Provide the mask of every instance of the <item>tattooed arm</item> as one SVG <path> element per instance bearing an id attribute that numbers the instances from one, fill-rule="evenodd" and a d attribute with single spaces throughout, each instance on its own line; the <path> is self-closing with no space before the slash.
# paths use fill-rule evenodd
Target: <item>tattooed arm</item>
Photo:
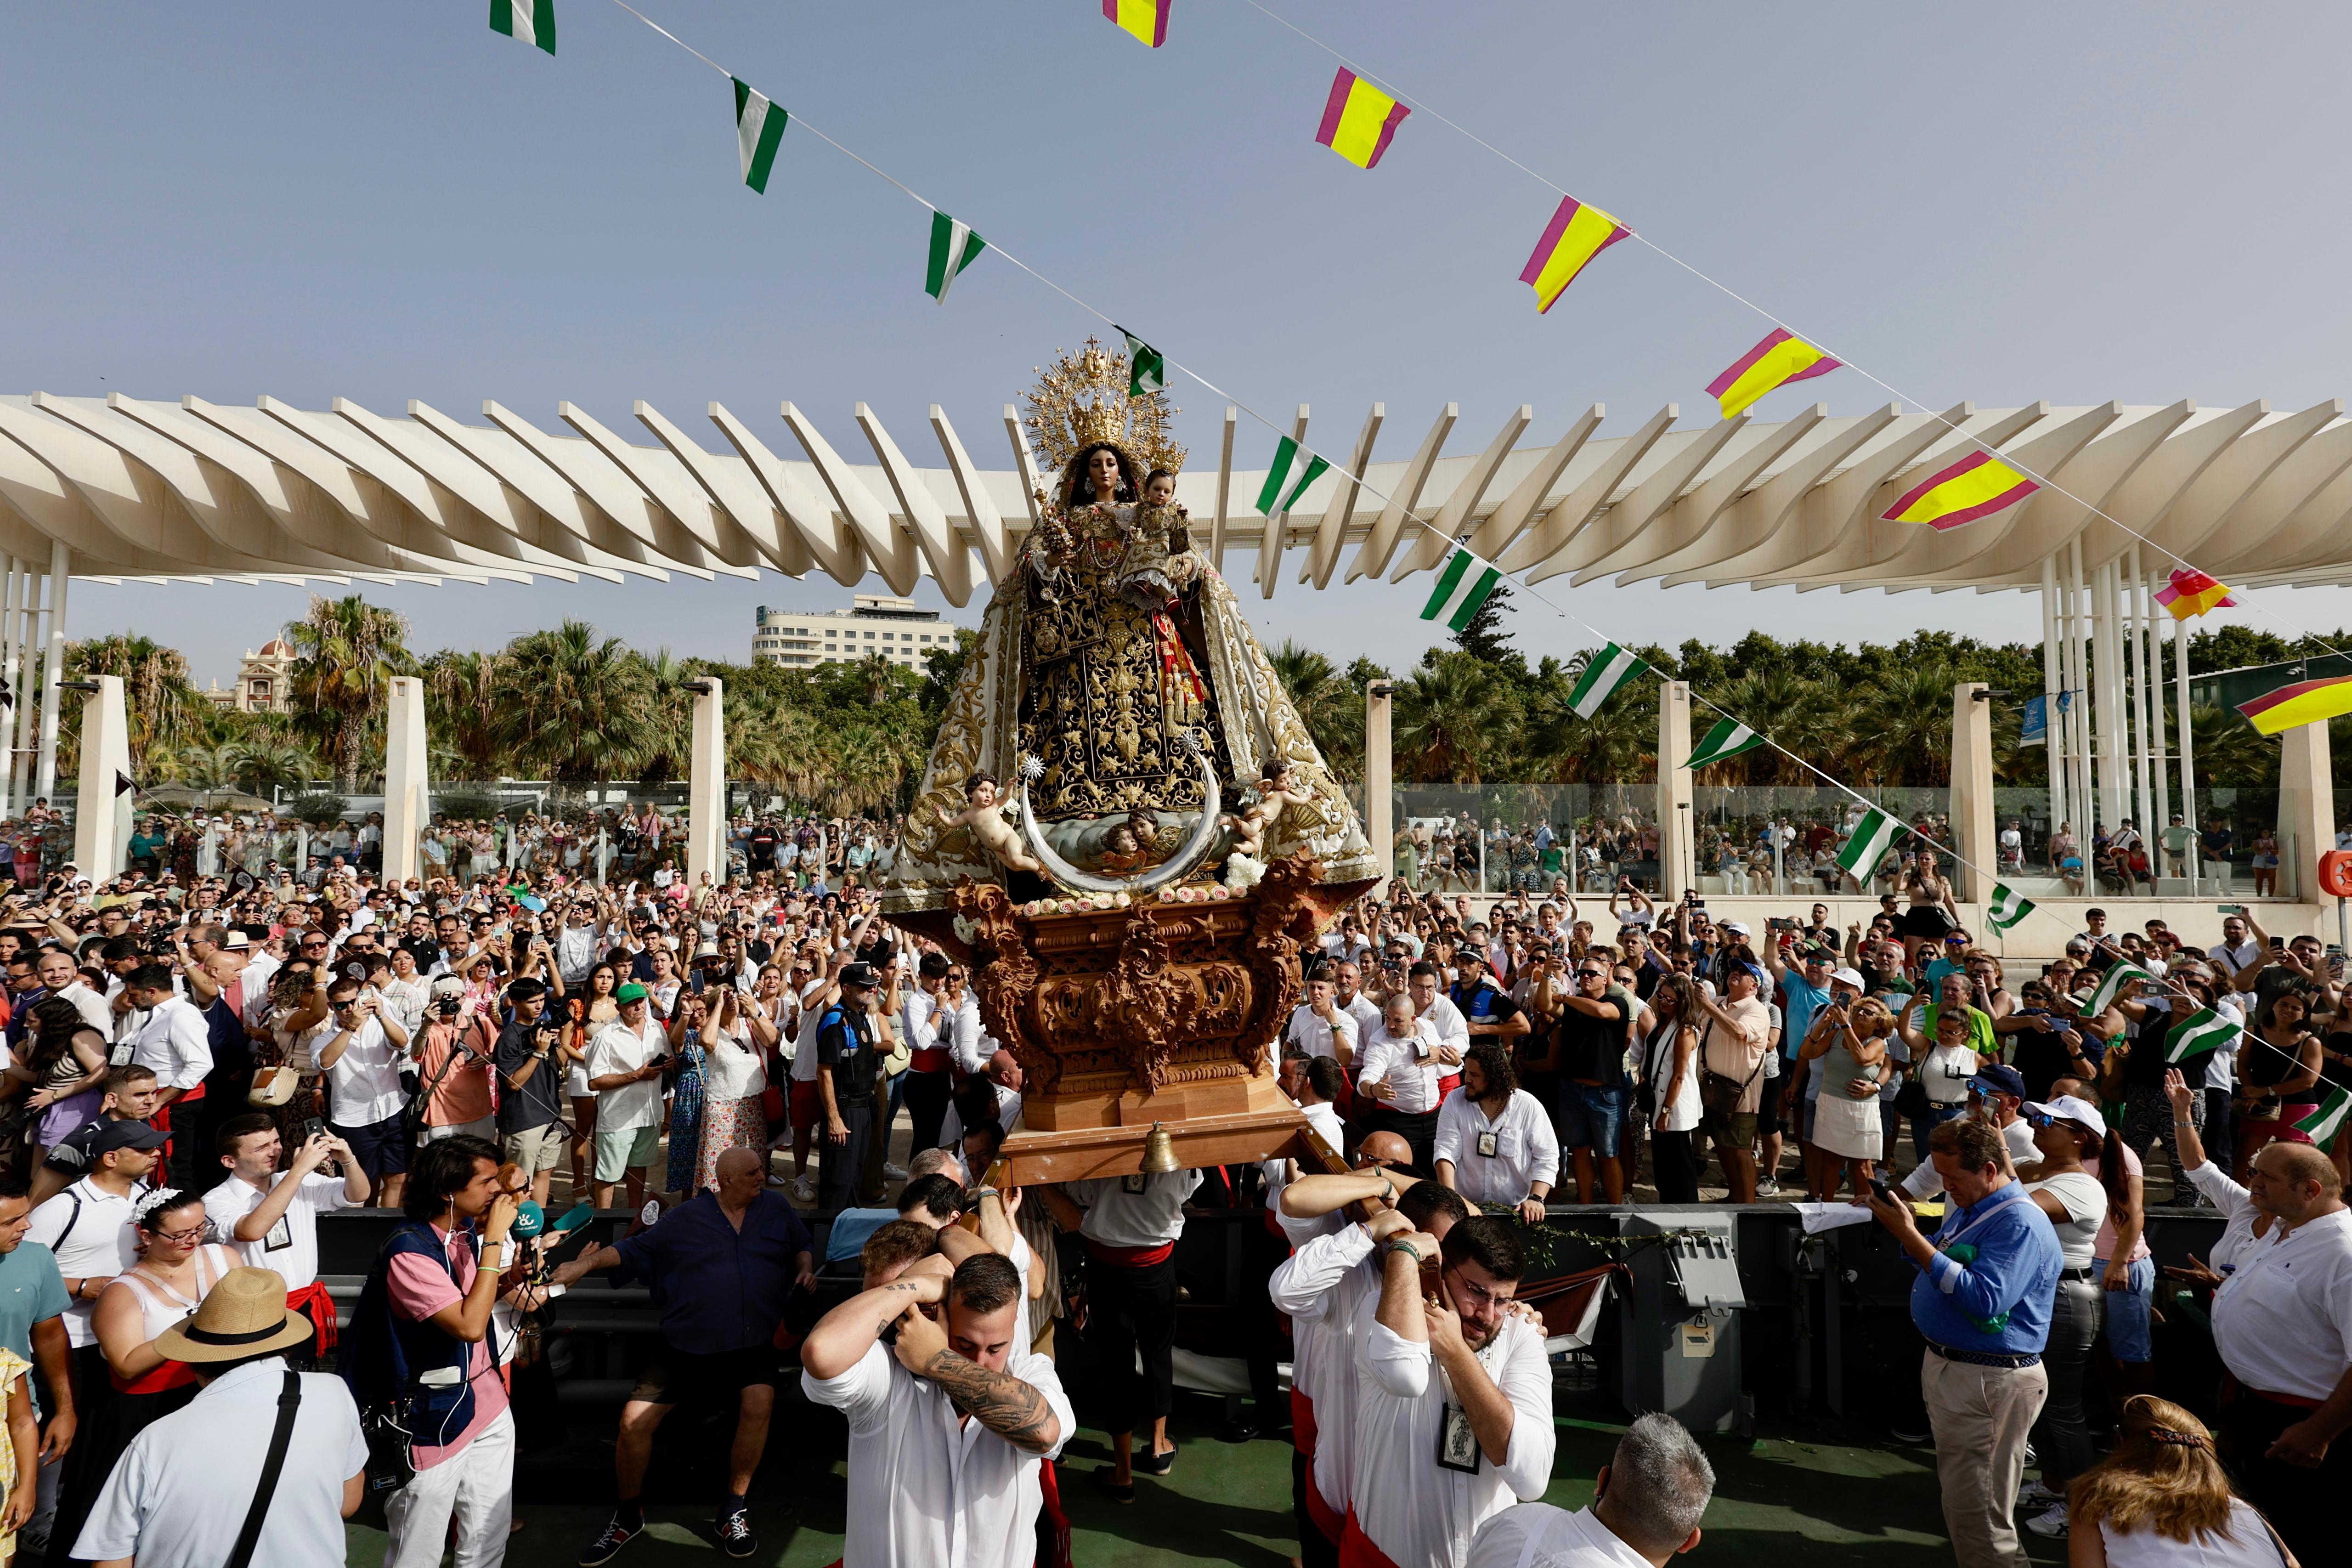
<path id="1" fill-rule="evenodd" d="M 1024 1451 L 1043 1455 L 1052 1450 L 1062 1437 L 1059 1417 L 1039 1389 L 1006 1372 L 990 1370 L 951 1350 L 943 1328 L 917 1313 L 901 1321 L 895 1347 L 897 1357 L 909 1371 L 940 1385 L 964 1413 Z"/>
<path id="2" fill-rule="evenodd" d="M 950 1268 L 945 1259 L 935 1256 L 917 1260 L 895 1279 L 860 1293 L 827 1313 L 802 1344 L 801 1358 L 803 1371 L 821 1381 L 843 1376 L 863 1358 L 884 1329 L 905 1314 L 909 1307 L 941 1301 Z"/>

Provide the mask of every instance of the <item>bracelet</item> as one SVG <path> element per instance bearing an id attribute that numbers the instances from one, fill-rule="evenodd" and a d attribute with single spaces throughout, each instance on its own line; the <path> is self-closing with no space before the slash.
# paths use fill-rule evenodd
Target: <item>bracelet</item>
<path id="1" fill-rule="evenodd" d="M 1417 1247 L 1405 1241 L 1392 1237 L 1384 1243 L 1381 1249 L 1383 1258 L 1396 1252 L 1402 1251 L 1414 1258 L 1417 1265 L 1422 1261 Z"/>

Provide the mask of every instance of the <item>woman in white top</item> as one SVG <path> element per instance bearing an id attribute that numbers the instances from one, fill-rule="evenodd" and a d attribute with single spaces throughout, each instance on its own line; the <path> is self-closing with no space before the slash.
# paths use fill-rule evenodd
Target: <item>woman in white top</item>
<path id="1" fill-rule="evenodd" d="M 1692 1140 L 1703 1119 L 1696 1058 L 1698 1010 L 1694 982 L 1685 973 L 1664 975 L 1638 1016 L 1643 1042 L 1641 1072 L 1641 1102 L 1653 1128 L 1653 1168 L 1662 1203 L 1697 1203 L 1699 1163 Z"/>
<path id="2" fill-rule="evenodd" d="M 2300 1568 L 2296 1559 L 2256 1510 L 2234 1495 L 2205 1427 L 2187 1409 L 2144 1394 L 2126 1401 L 2118 1424 L 2118 1446 L 2115 1454 L 2078 1478 L 2071 1492 L 2070 1568 Z"/>
<path id="3" fill-rule="evenodd" d="M 2062 1244 L 2063 1262 L 2043 1360 L 2049 1390 L 2031 1436 L 2043 1469 L 2042 1480 L 2026 1484 L 2019 1506 L 2046 1519 L 2051 1509 L 2064 1521 L 2064 1487 L 2094 1462 L 2095 1456 L 2085 1425 L 2081 1392 L 2090 1353 L 2100 1327 L 2104 1297 L 2094 1269 L 2095 1241 L 2110 1207 L 2105 1188 L 2083 1164 L 2083 1141 L 2105 1136 L 2104 1121 L 2095 1109 L 2066 1096 L 2050 1103 L 2028 1105 L 2023 1111 L 2041 1157 L 2037 1178 L 2027 1183 L 2024 1190 L 2051 1220 Z M 2038 1527 L 2040 1520 L 2028 1518 L 2029 1528 Z"/>
<path id="4" fill-rule="evenodd" d="M 715 1004 L 708 1007 L 700 1036 L 707 1054 L 703 1070 L 704 1106 L 694 1189 L 697 1193 L 716 1187 L 716 1166 L 722 1152 L 739 1145 L 761 1152 L 763 1159 L 767 1149 L 767 1125 L 762 1101 L 766 1082 L 764 1060 L 777 1036 L 763 1009 L 749 1002 L 733 984 L 723 984 L 714 988 Z"/>

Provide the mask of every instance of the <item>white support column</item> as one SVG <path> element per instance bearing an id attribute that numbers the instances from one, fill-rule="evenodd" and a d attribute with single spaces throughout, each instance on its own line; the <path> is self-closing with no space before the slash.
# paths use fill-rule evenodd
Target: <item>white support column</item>
<path id="1" fill-rule="evenodd" d="M 2044 710 L 2044 754 L 2048 771 L 2051 831 L 2069 816 L 2066 800 L 2063 738 L 2058 694 L 2064 687 L 2059 666 L 2058 615 L 2055 555 L 2043 558 L 2042 575 L 2042 657 Z"/>
<path id="2" fill-rule="evenodd" d="M 40 679 L 37 669 L 39 644 L 37 635 L 43 580 L 28 558 L 21 563 L 22 596 L 16 617 L 16 643 L 21 674 L 9 764 L 13 813 L 19 815 L 30 805 L 35 768 L 33 751 L 35 716 L 41 703 L 36 685 Z"/>
<path id="3" fill-rule="evenodd" d="M 2174 648 L 2176 691 L 2176 716 L 2179 731 L 2181 812 L 2193 835 L 2201 826 L 2195 802 L 2192 718 L 2189 657 L 2189 640 L 2185 622 L 2174 627 Z M 2192 844 L 2189 863 L 2189 896 L 2197 898 L 2201 876 L 2201 845 Z"/>
<path id="4" fill-rule="evenodd" d="M 2172 814 L 2169 762 L 2163 694 L 2166 626 L 2174 622 L 2168 613 L 2158 616 L 2147 576 L 2137 579 L 2140 617 L 2147 631 L 2144 667 L 2147 686 L 2143 695 L 2143 721 L 2147 728 L 2154 790 L 2153 820 L 2167 827 Z M 2160 859 L 2158 876 L 2164 874 Z"/>
<path id="5" fill-rule="evenodd" d="M 2071 667 L 2068 678 L 2070 710 L 2067 725 L 2074 831 L 2077 841 L 2088 847 L 2096 812 L 2095 776 L 2090 747 L 2091 694 L 2088 669 L 2089 645 L 2086 585 L 2084 582 L 2079 539 L 2069 541 L 2066 592 L 2069 618 L 2065 649 Z"/>
<path id="6" fill-rule="evenodd" d="M 1957 839 L 1958 895 L 1963 902 L 1985 903 L 1992 897 L 1991 879 L 1976 868 L 1990 871 L 1998 868 L 1997 833 L 1994 816 L 1991 706 L 1979 695 L 1988 689 L 1982 681 L 1956 684 L 1953 694 L 1953 735 L 1950 755 L 1950 820 Z"/>
<path id="7" fill-rule="evenodd" d="M 0 713 L 0 750 L 5 750 L 16 710 L 24 705 L 24 691 L 19 668 L 16 606 L 23 574 L 18 558 L 12 553 L 5 557 L 5 580 L 0 580 L 0 680 L 5 680 L 12 698 L 7 710 Z M 14 783 L 13 754 L 9 755 L 6 768 L 0 768 L 0 820 L 16 816 Z"/>
<path id="8" fill-rule="evenodd" d="M 1671 681 L 1661 683 L 1659 746 L 1657 751 L 1656 806 L 1660 839 L 1658 902 L 1661 910 L 1695 886 L 1695 834 L 1692 773 L 1687 764 L 1690 752 L 1690 696 L 1687 682 Z"/>
<path id="9" fill-rule="evenodd" d="M 2095 710 L 2101 790 L 2099 802 L 2103 825 L 2111 830 L 2131 813 L 2124 707 L 2123 644 L 2116 564 L 2110 561 L 2097 568 L 2093 618 L 2095 639 L 2094 664 L 2098 697 Z"/>
<path id="10" fill-rule="evenodd" d="M 1374 681 L 1367 688 L 1365 748 L 1363 775 L 1365 782 L 1364 826 L 1381 882 L 1374 890 L 1375 897 L 1385 897 L 1386 880 L 1393 872 L 1393 832 L 1394 817 L 1391 734 L 1392 687 L 1383 681 Z"/>
<path id="11" fill-rule="evenodd" d="M 68 588 L 70 573 L 70 555 L 62 540 L 53 542 L 49 573 L 49 609 L 45 644 L 46 657 L 42 676 L 41 726 L 34 793 L 38 798 L 54 798 L 57 777 L 59 697 L 57 684 L 64 674 Z"/>
<path id="12" fill-rule="evenodd" d="M 2139 545 L 2136 541 L 2127 549 L 2127 576 L 2122 586 L 2121 603 L 2126 642 L 2125 667 L 2129 674 L 2131 691 L 2127 715 L 2132 724 L 2132 760 L 2137 795 L 2137 820 L 2153 868 L 2160 870 L 2159 833 L 2163 824 L 2155 817 L 2155 794 L 2152 778 L 2153 749 L 2149 742 L 2149 709 L 2147 686 L 2146 618 L 2147 601 Z"/>
<path id="13" fill-rule="evenodd" d="M 395 677 L 388 683 L 383 881 L 390 887 L 419 875 L 419 837 L 429 816 L 427 734 L 423 680 L 411 677 Z"/>
<path id="14" fill-rule="evenodd" d="M 726 880 L 726 746 L 723 712 L 723 682 L 712 677 L 689 683 L 695 689 L 690 779 L 687 873 L 690 889 L 699 889 L 703 872 L 709 872 L 715 885 Z"/>
<path id="15" fill-rule="evenodd" d="M 118 782 L 130 776 L 127 716 L 122 681 L 118 676 L 97 677 L 98 690 L 84 695 L 79 736 L 79 785 L 75 830 L 75 865 L 97 882 L 122 870 L 128 845 L 128 833 L 120 802 L 129 800 L 128 792 L 118 797 Z M 53 704 L 58 689 L 53 681 L 47 687 Z"/>

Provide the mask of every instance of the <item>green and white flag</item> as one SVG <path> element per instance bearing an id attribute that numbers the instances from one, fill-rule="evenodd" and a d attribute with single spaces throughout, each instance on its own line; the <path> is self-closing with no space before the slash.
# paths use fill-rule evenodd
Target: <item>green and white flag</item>
<path id="1" fill-rule="evenodd" d="M 2135 980 L 2154 985 L 2154 976 L 2140 966 L 2120 960 L 2109 967 L 2089 1001 L 2083 1005 L 2082 1014 L 2086 1018 L 2104 1012 L 2116 1002 L 2125 984 Z"/>
<path id="2" fill-rule="evenodd" d="M 1727 718 L 1718 721 L 1706 733 L 1685 764 L 1693 771 L 1738 756 L 1764 744 L 1763 738 L 1748 726 Z"/>
<path id="3" fill-rule="evenodd" d="M 2323 1150 L 2329 1150 L 2346 1122 L 2347 1111 L 2352 1111 L 2352 1089 L 2336 1088 L 2324 1100 L 2314 1113 L 2295 1122 L 2295 1128 L 2309 1136 L 2315 1145 Z"/>
<path id="4" fill-rule="evenodd" d="M 1647 664 L 1613 643 L 1610 643 L 1591 658 L 1570 694 L 1570 707 L 1580 719 L 1591 720 L 1612 696 L 1649 670 Z"/>
<path id="5" fill-rule="evenodd" d="M 1150 392 L 1165 390 L 1165 360 L 1160 352 L 1123 328 L 1119 328 L 1128 344 L 1130 362 L 1129 396 L 1133 397 Z"/>
<path id="6" fill-rule="evenodd" d="M 1273 518 L 1286 514 L 1297 503 L 1308 487 L 1329 468 L 1328 461 L 1286 436 L 1279 440 L 1270 467 L 1255 505 L 1265 517 Z"/>
<path id="7" fill-rule="evenodd" d="M 1893 844 L 1901 824 L 1882 811 L 1871 807 L 1854 827 L 1844 847 L 1837 855 L 1836 863 L 1858 882 L 1866 884 Z"/>
<path id="8" fill-rule="evenodd" d="M 1457 633 L 1467 627 L 1492 594 L 1501 575 L 1498 568 L 1482 561 L 1467 550 L 1457 547 L 1444 563 L 1420 616 L 1426 621 L 1444 616 L 1449 629 Z"/>
<path id="9" fill-rule="evenodd" d="M 954 278 L 975 260 L 986 247 L 984 239 L 965 224 L 936 210 L 932 220 L 926 290 L 942 305 Z"/>
<path id="10" fill-rule="evenodd" d="M 1987 911 L 1989 923 L 2004 931 L 2012 929 L 2035 909 L 2035 905 L 2004 884 L 1996 883 Z"/>
<path id="11" fill-rule="evenodd" d="M 744 183 L 756 193 L 764 194 L 780 142 L 789 119 L 788 112 L 772 104 L 772 100 L 739 79 L 732 79 L 741 171 Z"/>
<path id="12" fill-rule="evenodd" d="M 556 30 L 554 0 L 489 0 L 489 26 L 495 31 L 536 47 L 552 56 L 556 53 Z"/>
<path id="13" fill-rule="evenodd" d="M 2193 1057 L 2206 1054 L 2225 1044 L 2240 1032 L 2241 1026 L 2210 1007 L 2201 1007 L 2171 1027 L 2167 1033 L 2165 1063 L 2177 1066 Z"/>

